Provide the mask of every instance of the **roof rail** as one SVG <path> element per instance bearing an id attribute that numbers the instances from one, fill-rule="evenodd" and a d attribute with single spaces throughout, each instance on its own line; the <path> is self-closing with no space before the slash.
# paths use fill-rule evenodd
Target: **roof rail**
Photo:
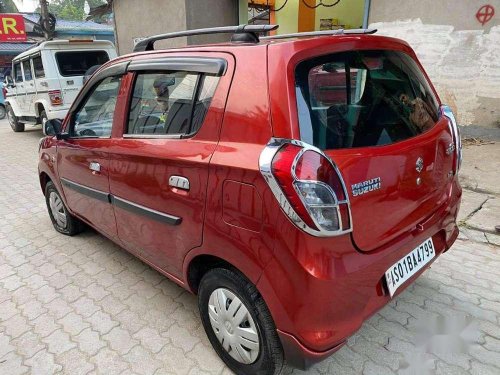
<path id="1" fill-rule="evenodd" d="M 225 34 L 235 34 L 232 39 L 234 41 L 252 42 L 256 43 L 259 42 L 258 33 L 265 33 L 277 29 L 280 25 L 248 25 L 245 24 L 237 26 L 229 26 L 197 29 L 163 34 L 152 36 L 138 42 L 134 48 L 134 52 L 149 51 L 154 50 L 154 44 L 156 41 L 189 36 L 215 34 L 227 33 Z"/>
<path id="2" fill-rule="evenodd" d="M 346 35 L 355 34 L 373 34 L 377 32 L 377 29 L 339 29 L 335 30 L 327 30 L 319 31 L 305 32 L 286 34 L 276 35 L 264 37 L 260 38 L 263 40 L 268 40 L 281 39 L 301 37 L 318 36 Z"/>

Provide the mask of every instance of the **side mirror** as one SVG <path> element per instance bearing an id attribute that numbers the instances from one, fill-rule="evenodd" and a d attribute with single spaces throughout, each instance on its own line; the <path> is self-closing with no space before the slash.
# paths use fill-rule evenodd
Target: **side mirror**
<path id="1" fill-rule="evenodd" d="M 47 120 L 43 125 L 43 131 L 44 135 L 49 136 L 54 136 L 54 135 L 58 136 L 61 134 L 62 122 L 60 119 L 54 119 L 50 120 Z"/>
<path id="2" fill-rule="evenodd" d="M 5 81 L 7 86 L 12 88 L 15 87 L 14 81 L 13 80 L 11 76 L 9 75 L 5 77 Z"/>

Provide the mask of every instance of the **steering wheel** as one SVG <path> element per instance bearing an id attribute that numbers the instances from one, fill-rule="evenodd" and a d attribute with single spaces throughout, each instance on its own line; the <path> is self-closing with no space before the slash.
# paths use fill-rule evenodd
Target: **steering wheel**
<path id="1" fill-rule="evenodd" d="M 90 129 L 86 128 L 88 129 L 82 129 L 84 130 L 80 131 L 80 135 L 83 136 L 97 136 L 97 135 L 94 130 Z"/>

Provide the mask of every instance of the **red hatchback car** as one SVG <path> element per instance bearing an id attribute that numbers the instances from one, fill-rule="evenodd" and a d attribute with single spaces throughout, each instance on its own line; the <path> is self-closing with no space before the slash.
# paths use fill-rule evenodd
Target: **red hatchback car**
<path id="1" fill-rule="evenodd" d="M 198 295 L 200 314 L 208 337 L 222 360 L 238 374 L 277 374 L 285 361 L 302 369 L 336 351 L 366 320 L 414 281 L 437 257 L 448 250 L 458 235 L 456 220 L 462 194 L 457 175 L 461 161 L 461 147 L 457 124 L 449 108 L 443 105 L 412 49 L 402 40 L 372 35 L 370 30 L 335 31 L 258 38 L 258 33 L 276 28 L 268 25 L 206 29 L 155 36 L 138 43 L 135 53 L 117 58 L 101 67 L 85 85 L 63 122 L 52 120 L 45 125 L 46 136 L 40 143 L 39 178 L 55 230 L 72 236 L 80 231 L 85 222 L 183 287 Z M 223 32 L 235 33 L 229 43 L 154 51 L 154 42 L 174 37 Z"/>

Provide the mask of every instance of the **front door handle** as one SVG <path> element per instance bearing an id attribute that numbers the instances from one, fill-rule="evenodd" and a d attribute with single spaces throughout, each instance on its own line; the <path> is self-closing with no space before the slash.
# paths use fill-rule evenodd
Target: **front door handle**
<path id="1" fill-rule="evenodd" d="M 93 173 L 100 173 L 101 169 L 101 165 L 97 162 L 90 162 L 89 164 L 89 168 L 92 172 Z"/>

